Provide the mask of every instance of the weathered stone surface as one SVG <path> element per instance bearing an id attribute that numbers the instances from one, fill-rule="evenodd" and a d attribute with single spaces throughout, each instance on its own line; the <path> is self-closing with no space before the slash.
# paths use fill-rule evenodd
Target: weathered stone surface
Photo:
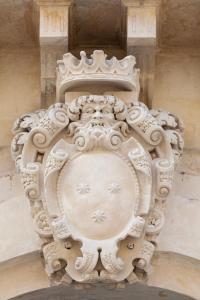
<path id="1" fill-rule="evenodd" d="M 195 258 L 199 260 L 200 256 L 199 229 L 200 192 L 199 184 L 200 180 L 200 168 L 199 153 L 193 153 L 189 152 L 185 152 L 177 169 L 174 184 L 166 212 L 166 222 L 163 230 L 159 238 L 159 250 L 164 251 L 170 251 Z"/>
<path id="2" fill-rule="evenodd" d="M 64 30 L 65 46 L 57 46 L 55 38 L 53 44 L 45 45 L 42 53 L 39 43 L 39 16 L 36 1 L 28 0 L 1 0 L 0 5 L 0 120 L 0 243 L 0 299 L 4 300 L 17 296 L 21 299 L 50 299 L 86 297 L 98 299 L 101 292 L 103 299 L 114 295 L 120 298 L 135 298 L 154 299 L 164 297 L 172 299 L 188 299 L 187 295 L 200 300 L 199 246 L 199 200 L 200 196 L 199 125 L 199 79 L 200 61 L 199 50 L 200 40 L 198 27 L 200 6 L 199 0 L 168 0 L 156 1 L 159 5 L 156 17 L 157 29 L 156 38 L 158 43 L 154 46 L 136 46 L 126 47 L 126 14 L 119 1 L 107 4 L 108 1 L 74 1 L 76 13 L 71 15 L 77 30 L 71 28 L 69 40 L 73 53 L 79 58 L 79 51 L 83 49 L 89 54 L 100 47 L 105 49 L 109 56 L 115 55 L 122 59 L 127 53 L 136 56 L 137 65 L 141 70 L 140 82 L 141 88 L 140 99 L 153 109 L 162 108 L 181 116 L 185 126 L 185 139 L 187 148 L 176 171 L 174 184 L 167 206 L 165 224 L 157 242 L 158 247 L 152 259 L 153 270 L 150 270 L 147 283 L 139 287 L 131 285 L 131 289 L 111 290 L 110 295 L 108 290 L 93 293 L 91 288 L 85 291 L 63 288 L 49 287 L 49 280 L 44 270 L 40 253 L 40 241 L 35 230 L 35 223 L 30 216 L 31 208 L 24 196 L 19 177 L 14 170 L 9 148 L 12 123 L 17 116 L 46 107 L 55 101 L 55 73 L 56 60 L 61 59 L 66 50 L 67 36 Z M 90 86 L 90 90 L 68 91 L 65 95 L 65 100 L 68 104 L 77 97 L 94 93 L 116 96 L 127 104 L 136 99 L 134 94 L 128 91 L 106 90 Z M 123 0 L 136 7 L 151 6 L 156 3 L 152 0 Z M 92 216 L 96 220 L 103 220 L 105 215 L 98 211 Z M 52 6 L 55 2 L 67 4 L 65 0 L 48 1 Z M 142 34 L 134 42 L 142 41 Z M 46 230 L 41 233 L 47 236 L 50 231 Z M 168 291 L 169 290 L 184 294 L 178 295 Z M 131 283 L 135 281 L 134 277 L 129 279 Z M 153 290 L 148 288 L 147 284 L 153 286 Z M 88 12 L 93 7 L 95 13 Z M 42 214 L 36 219 L 41 221 Z M 156 80 L 152 80 L 155 74 Z"/>
<path id="3" fill-rule="evenodd" d="M 54 287 L 49 289 L 33 292 L 20 297 L 12 298 L 12 300 L 66 300 L 66 293 L 69 300 L 75 300 L 81 299 L 86 300 L 91 300 L 95 298 L 97 300 L 104 300 L 102 299 L 108 300 L 112 298 L 119 300 L 123 298 L 125 300 L 130 300 L 136 297 L 139 299 L 144 300 L 148 298 L 150 300 L 158 300 L 162 297 L 170 297 L 170 300 L 193 300 L 189 296 L 185 296 L 181 294 L 170 291 L 164 288 L 160 288 L 150 287 L 139 284 L 132 285 L 134 286 L 128 285 L 120 286 L 117 290 L 110 286 L 94 286 L 90 289 L 82 290 L 74 289 L 69 287 L 59 288 Z"/>
<path id="4" fill-rule="evenodd" d="M 0 116 L 1 123 L 0 130 L 0 146 L 8 146 L 12 137 L 11 130 L 12 125 L 11 125 L 16 118 L 19 113 L 22 114 L 28 111 L 33 111 L 40 107 L 41 100 L 40 99 L 40 75 L 39 52 L 37 49 L 19 49 L 4 49 L 0 50 L 0 95 L 1 99 Z"/>
<path id="5" fill-rule="evenodd" d="M 160 12 L 159 23 L 160 21 L 159 36 L 159 47 L 189 47 L 194 48 L 200 46 L 200 37 L 198 29 L 199 25 L 200 3 L 198 0 L 163 0 Z"/>
<path id="6" fill-rule="evenodd" d="M 200 77 L 200 56 L 195 50 L 193 51 L 172 50 L 166 51 L 164 50 L 156 56 L 156 73 L 154 95 L 152 106 L 156 108 L 162 108 L 179 115 L 185 125 L 185 147 L 189 149 L 200 149 L 200 125 L 199 121 L 200 113 L 200 103 L 199 99 L 200 91 L 200 87 L 199 83 Z"/>
<path id="7" fill-rule="evenodd" d="M 153 0 L 147 1 L 123 0 L 124 5 L 127 7 L 127 47 L 136 46 L 156 46 L 157 30 L 157 10 L 158 2 Z"/>
<path id="8" fill-rule="evenodd" d="M 22 48 L 20 47 L 27 48 L 36 47 L 38 44 L 35 28 L 34 21 L 34 17 L 33 0 L 19 0 L 15 1 L 11 0 L 7 0 L 5 1 L 0 1 L 0 39 L 1 45 L 0 43 L 0 48 Z"/>

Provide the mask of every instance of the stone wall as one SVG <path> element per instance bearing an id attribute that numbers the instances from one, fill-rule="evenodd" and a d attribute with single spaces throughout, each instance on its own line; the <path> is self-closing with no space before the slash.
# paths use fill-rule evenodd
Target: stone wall
<path id="1" fill-rule="evenodd" d="M 185 127 L 185 148 L 188 149 L 200 150 L 200 121 L 199 123 L 200 115 L 200 84 L 199 86 L 200 78 L 200 56 L 197 50 L 194 49 L 185 51 L 181 49 L 175 50 L 166 50 L 164 49 L 157 53 L 156 57 L 155 74 L 155 88 L 152 106 L 155 108 L 161 108 L 179 115 L 183 122 Z"/>
<path id="2" fill-rule="evenodd" d="M 1 67 L 0 72 L 0 95 L 1 101 L 0 118 L 1 122 L 0 131 L 0 146 L 3 147 L 10 145 L 12 135 L 11 131 L 12 125 L 15 119 L 20 115 L 25 113 L 29 111 L 34 111 L 40 107 L 40 60 L 39 53 L 38 49 L 24 49 L 16 48 L 14 49 L 8 48 L 0 50 L 0 63 Z"/>

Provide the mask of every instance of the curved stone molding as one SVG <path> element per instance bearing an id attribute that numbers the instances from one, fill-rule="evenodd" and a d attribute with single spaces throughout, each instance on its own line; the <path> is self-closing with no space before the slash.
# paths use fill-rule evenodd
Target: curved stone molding
<path id="1" fill-rule="evenodd" d="M 77 282 L 119 282 L 125 280 L 132 282 L 137 278 L 143 279 L 151 269 L 150 263 L 156 246 L 157 237 L 164 223 L 164 213 L 166 200 L 172 187 L 175 159 L 180 156 L 183 144 L 182 135 L 182 126 L 176 117 L 159 111 L 149 111 L 145 105 L 139 102 L 133 102 L 128 106 L 121 100 L 113 96 L 90 95 L 78 97 L 68 104 L 57 103 L 45 111 L 23 117 L 17 123 L 16 135 L 13 141 L 12 150 L 21 174 L 25 192 L 30 201 L 33 212 L 35 227 L 43 242 L 43 253 L 47 272 L 52 280 L 63 282 L 66 276 Z M 114 61 L 123 71 L 130 73 L 129 66 L 125 63 Z M 73 72 L 79 72 L 84 65 L 83 58 L 76 67 L 69 65 Z M 98 72 L 92 61 L 90 61 L 92 72 Z M 104 67 L 113 69 L 112 61 Z M 18 137 L 19 133 L 24 135 L 23 143 Z M 171 135 L 179 137 L 175 142 Z M 70 72 L 63 69 L 63 75 Z M 99 60 L 97 66 L 103 61 Z M 66 59 L 71 56 L 67 54 Z"/>

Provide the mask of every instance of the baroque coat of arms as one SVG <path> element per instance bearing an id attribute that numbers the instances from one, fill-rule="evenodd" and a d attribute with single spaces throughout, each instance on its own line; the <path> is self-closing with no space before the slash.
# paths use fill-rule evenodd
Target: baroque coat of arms
<path id="1" fill-rule="evenodd" d="M 159 233 L 164 223 L 164 213 L 166 201 L 172 187 L 174 169 L 183 148 L 183 127 L 181 121 L 174 115 L 161 110 L 149 110 L 146 105 L 139 101 L 139 71 L 135 67 L 135 58 L 131 55 L 119 61 L 115 58 L 108 60 L 102 51 L 95 51 L 89 60 L 83 51 L 79 60 L 69 53 L 64 56 L 62 61 L 58 61 L 57 76 L 57 94 L 60 101 L 46 109 L 24 115 L 15 122 L 13 130 L 15 134 L 12 144 L 12 153 L 21 176 L 25 193 L 30 202 L 35 228 L 41 239 L 42 250 L 46 270 L 51 279 L 59 283 L 75 281 L 81 283 L 134 281 L 145 276 L 151 268 L 150 262 L 155 250 Z M 63 101 L 66 91 L 74 86 L 101 85 L 112 84 L 117 86 L 122 90 L 134 90 L 136 96 L 128 104 L 112 94 L 87 94 L 76 97 L 71 101 Z"/>

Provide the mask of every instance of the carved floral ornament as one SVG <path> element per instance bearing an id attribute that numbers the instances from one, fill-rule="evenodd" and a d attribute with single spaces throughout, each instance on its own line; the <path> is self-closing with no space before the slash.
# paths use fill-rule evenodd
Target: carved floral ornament
<path id="1" fill-rule="evenodd" d="M 166 200 L 171 190 L 175 163 L 181 154 L 183 147 L 183 128 L 179 119 L 173 115 L 163 111 L 155 110 L 150 111 L 143 103 L 136 101 L 127 105 L 115 96 L 91 95 L 78 97 L 70 103 L 56 103 L 47 109 L 25 115 L 18 119 L 14 125 L 15 136 L 12 143 L 12 153 L 21 176 L 25 193 L 30 202 L 36 230 L 41 238 L 46 270 L 51 279 L 59 283 L 72 281 L 85 283 L 98 282 L 120 282 L 126 280 L 133 282 L 139 278 L 144 278 L 150 269 L 150 262 L 156 247 L 157 237 L 164 223 L 164 211 Z"/>

